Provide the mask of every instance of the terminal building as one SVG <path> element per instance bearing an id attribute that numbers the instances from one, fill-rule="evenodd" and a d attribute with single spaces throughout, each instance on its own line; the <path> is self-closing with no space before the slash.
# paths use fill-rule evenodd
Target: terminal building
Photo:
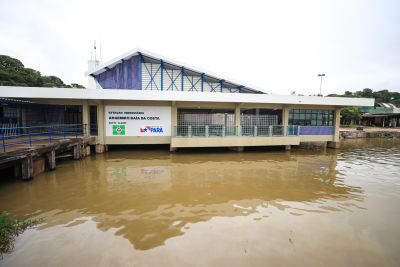
<path id="1" fill-rule="evenodd" d="M 362 112 L 362 124 L 366 126 L 390 127 L 399 127 L 400 123 L 400 108 L 390 103 L 376 103 L 374 107 L 367 107 L 359 108 L 359 111 Z"/>
<path id="2" fill-rule="evenodd" d="M 169 144 L 172 151 L 180 148 L 191 147 L 231 147 L 239 150 L 251 146 L 284 146 L 288 149 L 303 142 L 325 142 L 330 147 L 338 147 L 339 137 L 340 109 L 351 106 L 360 107 L 374 106 L 374 99 L 312 96 L 275 95 L 242 83 L 139 49 L 136 49 L 104 63 L 89 60 L 89 69 L 86 74 L 89 80 L 88 89 L 15 87 L 0 86 L 0 112 L 2 125 L 30 126 L 48 124 L 83 124 L 87 126 L 85 134 L 95 136 L 96 152 L 104 152 L 108 145 Z"/>

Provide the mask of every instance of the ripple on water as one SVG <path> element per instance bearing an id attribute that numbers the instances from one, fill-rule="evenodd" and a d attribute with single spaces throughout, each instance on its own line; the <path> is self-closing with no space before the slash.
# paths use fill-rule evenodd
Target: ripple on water
<path id="1" fill-rule="evenodd" d="M 290 153 L 262 152 L 231 153 L 169 154 L 162 151 L 139 152 L 123 151 L 113 152 L 80 161 L 62 162 L 55 172 L 49 172 L 39 176 L 29 183 L 4 183 L 0 188 L 0 209 L 22 216 L 29 215 L 46 217 L 39 230 L 49 229 L 61 224 L 71 232 L 85 224 L 84 218 L 90 218 L 99 230 L 106 232 L 111 229 L 119 236 L 130 242 L 136 250 L 142 251 L 167 246 L 167 240 L 191 233 L 197 224 L 212 222 L 214 218 L 238 219 L 249 228 L 267 221 L 277 228 L 290 226 L 293 221 L 302 222 L 308 218 L 315 218 L 319 221 L 341 215 L 362 227 L 362 223 L 355 217 L 372 211 L 367 201 L 381 195 L 387 198 L 386 204 L 390 206 L 389 199 L 396 204 L 400 196 L 400 147 L 381 143 L 374 147 L 369 143 L 357 146 L 348 145 L 341 150 L 314 151 L 294 150 Z M 220 233 L 222 239 L 237 234 L 232 227 L 225 233 Z M 309 227 L 319 228 L 318 224 L 312 220 Z M 202 233 L 203 238 L 208 239 L 207 233 Z"/>

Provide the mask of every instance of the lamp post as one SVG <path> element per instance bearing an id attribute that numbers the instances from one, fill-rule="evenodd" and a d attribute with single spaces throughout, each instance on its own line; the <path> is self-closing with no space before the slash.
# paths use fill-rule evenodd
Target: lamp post
<path id="1" fill-rule="evenodd" d="M 321 77 L 320 84 L 320 91 L 319 95 L 322 96 L 322 77 L 326 76 L 324 75 L 326 74 L 318 74 L 318 77 Z"/>

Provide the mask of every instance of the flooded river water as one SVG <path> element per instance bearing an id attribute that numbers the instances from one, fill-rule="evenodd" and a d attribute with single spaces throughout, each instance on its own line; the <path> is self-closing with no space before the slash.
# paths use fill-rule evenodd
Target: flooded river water
<path id="1" fill-rule="evenodd" d="M 0 259 L 0 266 L 325 266 L 400 266 L 400 142 L 395 140 L 376 139 L 345 141 L 340 149 L 315 150 L 295 149 L 290 152 L 261 150 L 241 153 L 222 151 L 185 151 L 171 154 L 161 150 L 119 150 L 77 161 L 65 161 L 58 163 L 56 171 L 43 173 L 30 182 L 4 181 L 0 183 L 0 209 L 22 217 L 40 217 L 45 220 L 37 228 L 29 230 L 17 238 L 13 252 Z"/>

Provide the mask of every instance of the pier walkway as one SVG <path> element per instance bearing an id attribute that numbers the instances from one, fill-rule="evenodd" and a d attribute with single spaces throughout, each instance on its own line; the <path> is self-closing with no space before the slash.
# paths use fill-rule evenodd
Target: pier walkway
<path id="1" fill-rule="evenodd" d="M 0 150 L 0 177 L 5 168 L 14 168 L 14 176 L 26 180 L 31 179 L 35 176 L 47 170 L 54 170 L 56 167 L 56 158 L 61 157 L 70 157 L 74 159 L 80 159 L 90 155 L 90 148 L 89 144 L 94 141 L 94 137 L 90 137 L 86 135 L 86 125 L 80 124 L 75 124 L 71 125 L 55 125 L 26 127 L 0 128 L 1 137 Z"/>

